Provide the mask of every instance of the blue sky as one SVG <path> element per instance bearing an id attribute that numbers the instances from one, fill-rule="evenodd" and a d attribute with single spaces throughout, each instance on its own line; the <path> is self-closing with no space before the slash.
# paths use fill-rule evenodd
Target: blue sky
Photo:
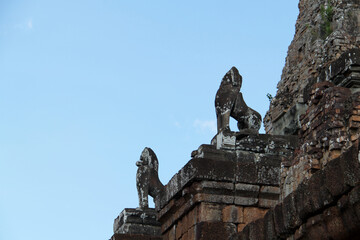
<path id="1" fill-rule="evenodd" d="M 285 61 L 287 49 L 294 35 L 298 0 L 225 1 L 123 1 L 119 0 L 87 1 L 52 1 L 36 0 L 32 1 L 0 0 L 0 240 L 34 240 L 109 239 L 112 234 L 113 219 L 125 208 L 138 206 L 135 183 L 136 163 L 144 147 L 151 147 L 158 156 L 160 177 L 164 185 L 190 158 L 190 153 L 202 144 L 208 144 L 216 132 L 214 98 L 222 77 L 232 66 L 236 66 L 243 77 L 242 93 L 247 104 L 264 115 L 270 105 L 266 93 L 274 95 Z"/>

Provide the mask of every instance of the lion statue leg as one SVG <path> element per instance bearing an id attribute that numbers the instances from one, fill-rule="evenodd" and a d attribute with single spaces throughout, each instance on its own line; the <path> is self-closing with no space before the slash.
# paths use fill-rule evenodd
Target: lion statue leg
<path id="1" fill-rule="evenodd" d="M 236 99 L 235 104 L 231 112 L 231 117 L 232 117 L 238 121 L 237 125 L 240 132 L 257 133 L 261 127 L 261 123 L 262 119 L 260 114 L 256 111 L 249 107 L 247 105 L 244 100 L 241 92 L 239 92 Z"/>
<path id="2" fill-rule="evenodd" d="M 142 165 L 140 165 L 144 163 L 140 161 L 137 162 L 138 169 L 136 178 L 136 182 L 138 194 L 139 202 L 139 208 L 143 209 L 148 208 L 148 180 L 149 182 L 148 171 L 147 166 Z"/>

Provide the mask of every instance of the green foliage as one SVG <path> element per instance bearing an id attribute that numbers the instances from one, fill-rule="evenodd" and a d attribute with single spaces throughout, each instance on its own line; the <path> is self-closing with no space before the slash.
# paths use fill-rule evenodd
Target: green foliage
<path id="1" fill-rule="evenodd" d="M 266 95 L 271 103 L 271 100 L 272 102 L 273 97 L 270 93 L 266 93 L 268 94 Z"/>
<path id="2" fill-rule="evenodd" d="M 334 13 L 333 12 L 333 8 L 331 5 L 330 1 L 328 1 L 328 5 L 325 9 L 325 6 L 321 6 L 320 12 L 321 16 L 322 22 L 320 26 L 321 37 L 324 39 L 329 36 L 332 32 L 333 30 L 331 25 L 333 18 Z"/>

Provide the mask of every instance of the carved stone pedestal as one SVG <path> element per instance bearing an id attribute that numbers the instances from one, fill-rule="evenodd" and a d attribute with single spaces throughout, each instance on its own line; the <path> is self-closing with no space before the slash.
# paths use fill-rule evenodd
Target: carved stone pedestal
<path id="1" fill-rule="evenodd" d="M 155 240 L 161 240 L 161 229 L 160 224 L 157 220 L 157 212 L 151 208 L 143 210 L 140 209 L 126 208 L 120 214 L 114 221 L 114 227 L 113 225 L 114 233 L 111 240 L 129 239 L 130 240 L 146 240 L 150 239 Z"/>
<path id="2" fill-rule="evenodd" d="M 235 150 L 236 140 L 236 132 L 220 132 L 211 140 L 211 144 L 217 147 L 215 148 L 217 149 L 229 149 Z"/>

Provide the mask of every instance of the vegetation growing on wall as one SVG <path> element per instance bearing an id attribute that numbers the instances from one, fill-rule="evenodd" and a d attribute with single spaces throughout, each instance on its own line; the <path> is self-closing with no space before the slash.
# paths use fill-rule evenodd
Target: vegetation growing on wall
<path id="1" fill-rule="evenodd" d="M 320 10 L 321 18 L 322 22 L 320 26 L 320 36 L 323 38 L 321 39 L 326 39 L 332 32 L 333 31 L 331 23 L 332 23 L 334 13 L 333 12 L 333 8 L 329 0 L 328 3 L 326 7 L 323 5 Z"/>

